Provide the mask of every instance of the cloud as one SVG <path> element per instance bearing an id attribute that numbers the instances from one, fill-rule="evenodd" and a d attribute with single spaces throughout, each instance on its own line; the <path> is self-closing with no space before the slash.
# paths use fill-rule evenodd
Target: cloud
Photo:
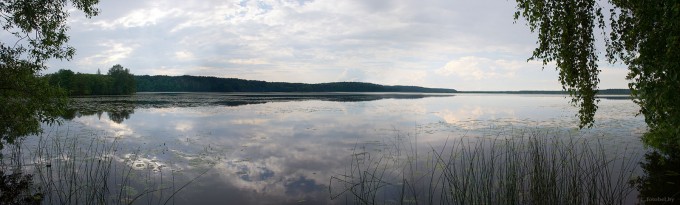
<path id="1" fill-rule="evenodd" d="M 79 64 L 88 66 L 101 65 L 110 65 L 115 64 L 120 61 L 128 57 L 133 51 L 135 47 L 134 45 L 130 46 L 120 42 L 108 41 L 109 42 L 99 43 L 100 47 L 106 47 L 107 49 L 100 53 L 96 54 L 83 58 L 79 62 L 78 60 Z"/>
<path id="2" fill-rule="evenodd" d="M 247 65 L 260 65 L 269 64 L 266 60 L 262 59 L 232 59 L 228 60 L 229 63 Z"/>
<path id="3" fill-rule="evenodd" d="M 187 60 L 193 60 L 195 57 L 193 53 L 186 51 L 179 51 L 175 52 L 175 57 L 180 60 L 186 61 Z"/>
<path id="4" fill-rule="evenodd" d="M 618 66 L 604 65 L 606 66 L 600 66 L 601 71 L 599 75 L 602 80 L 598 86 L 602 89 L 617 88 L 628 88 L 627 86 L 628 80 L 626 80 L 626 77 L 629 71 L 629 70 L 624 67 Z"/>
<path id="5" fill-rule="evenodd" d="M 466 56 L 455 60 L 450 61 L 443 67 L 435 71 L 435 73 L 446 76 L 454 75 L 465 79 L 480 80 L 485 79 L 508 78 L 513 78 L 515 75 L 517 70 L 528 64 L 525 62 L 521 62 L 514 60 L 494 60 L 487 58 L 471 56 Z"/>
<path id="6" fill-rule="evenodd" d="M 405 84 L 442 87 L 460 87 L 455 83 L 462 78 L 470 85 L 477 81 L 481 89 L 496 90 L 503 88 L 530 89 L 539 84 L 537 79 L 544 80 L 542 71 L 524 62 L 535 46 L 535 37 L 524 24 L 513 24 L 514 2 L 486 0 L 470 1 L 425 0 L 421 1 L 396 0 L 392 1 L 332 0 L 247 0 L 240 1 L 175 0 L 141 1 L 123 0 L 115 2 L 101 1 L 101 15 L 89 19 L 73 14 L 74 20 L 69 21 L 71 44 L 79 50 L 73 62 L 51 61 L 52 72 L 64 67 L 79 72 L 96 72 L 97 66 L 119 63 L 130 68 L 134 74 L 210 75 L 258 80 L 315 83 L 335 81 L 365 81 L 383 84 Z M 485 80 L 517 77 L 518 72 L 528 77 L 512 85 L 488 84 Z M 559 86 L 541 84 L 537 89 L 559 89 Z"/>
<path id="7" fill-rule="evenodd" d="M 167 10 L 163 10 L 159 8 L 151 8 L 149 9 L 140 9 L 134 10 L 126 15 L 116 19 L 106 20 L 101 20 L 93 22 L 92 24 L 101 27 L 102 29 L 111 30 L 122 28 L 140 27 L 151 26 L 156 24 L 164 18 L 168 17 L 171 14 L 177 10 L 171 9 Z"/>

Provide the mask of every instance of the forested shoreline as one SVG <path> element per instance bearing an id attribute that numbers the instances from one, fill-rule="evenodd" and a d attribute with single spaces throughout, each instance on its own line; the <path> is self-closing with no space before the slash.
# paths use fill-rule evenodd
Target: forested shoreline
<path id="1" fill-rule="evenodd" d="M 62 69 L 55 73 L 46 75 L 45 76 L 50 85 L 61 88 L 70 96 L 95 95 L 125 95 L 134 94 L 136 91 L 136 84 L 134 76 L 130 73 L 129 69 L 125 68 L 120 65 L 115 65 L 105 74 L 101 74 L 98 70 L 98 74 L 76 73 L 72 72 L 74 71 Z"/>
<path id="2" fill-rule="evenodd" d="M 565 91 L 535 90 L 505 91 L 459 91 L 454 89 L 440 88 L 430 88 L 415 86 L 392 86 L 361 82 L 336 82 L 312 84 L 301 83 L 273 82 L 232 78 L 223 78 L 207 76 L 188 76 L 142 75 L 136 76 L 130 73 L 130 70 L 119 65 L 115 65 L 105 74 L 74 73 L 73 71 L 64 69 L 52 74 L 44 75 L 51 85 L 64 89 L 69 96 L 98 95 L 129 95 L 138 92 L 396 92 L 429 93 L 466 93 L 489 94 L 569 94 Z M 630 89 L 604 89 L 597 92 L 601 95 L 630 95 Z"/>
<path id="3" fill-rule="evenodd" d="M 223 78 L 203 76 L 155 76 L 144 75 L 135 77 L 137 84 L 137 91 L 142 92 L 412 92 L 435 93 L 451 93 L 458 92 L 454 89 L 436 88 L 427 88 L 415 86 L 389 86 L 370 83 L 358 82 L 337 82 L 313 84 L 299 83 L 275 82 L 270 82 L 254 80 L 247 80 L 232 78 Z"/>
<path id="4" fill-rule="evenodd" d="M 570 93 L 569 92 L 561 90 L 560 91 L 550 90 L 522 90 L 518 91 L 458 91 L 458 93 L 465 93 L 488 94 L 556 94 L 567 95 Z M 630 89 L 603 89 L 597 91 L 598 96 L 599 95 L 630 95 L 631 92 Z"/>

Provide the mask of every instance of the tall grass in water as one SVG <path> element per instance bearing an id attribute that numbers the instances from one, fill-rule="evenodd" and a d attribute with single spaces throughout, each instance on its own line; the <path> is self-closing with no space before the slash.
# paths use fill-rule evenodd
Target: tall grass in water
<path id="1" fill-rule="evenodd" d="M 358 146 L 353 153 L 349 168 L 342 174 L 331 177 L 329 190 L 332 198 L 336 199 L 341 198 L 356 204 L 622 204 L 631 199 L 627 196 L 635 189 L 628 184 L 634 174 L 638 160 L 634 157 L 624 157 L 614 150 L 606 149 L 596 140 L 590 141 L 580 138 L 560 136 L 554 132 L 526 131 L 511 137 L 503 138 L 463 138 L 449 141 L 437 147 L 431 146 L 423 153 L 419 153 L 417 144 L 390 146 L 394 149 L 382 149 L 374 151 L 364 146 Z"/>
<path id="2" fill-rule="evenodd" d="M 172 204 L 172 199 L 176 194 L 205 173 L 205 172 L 186 182 L 176 184 L 177 172 L 162 167 L 150 167 L 146 165 L 141 168 L 135 166 L 140 156 L 139 151 L 121 157 L 117 155 L 119 148 L 117 138 L 106 139 L 98 136 L 89 139 L 68 135 L 46 135 L 37 136 L 37 140 L 27 144 L 13 146 L 9 151 L 8 162 L 2 162 L 0 166 L 32 175 L 34 188 L 33 192 L 38 192 L 42 198 L 42 204 Z M 170 170 L 170 176 L 162 176 Z"/>

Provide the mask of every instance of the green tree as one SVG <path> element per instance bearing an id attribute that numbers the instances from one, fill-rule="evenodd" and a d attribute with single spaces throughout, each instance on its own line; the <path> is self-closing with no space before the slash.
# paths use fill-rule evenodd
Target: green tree
<path id="1" fill-rule="evenodd" d="M 48 79 L 50 85 L 64 89 L 70 96 L 91 95 L 128 95 L 134 93 L 136 89 L 136 81 L 134 76 L 126 69 L 119 65 L 116 65 L 107 75 L 80 73 L 73 73 L 73 71 L 62 69 L 55 73 L 45 75 L 44 78 Z"/>
<path id="2" fill-rule="evenodd" d="M 662 150 L 680 149 L 680 54 L 680 1 L 675 0 L 653 1 L 625 0 L 609 0 L 612 6 L 609 24 L 607 24 L 600 5 L 594 0 L 516 0 L 518 10 L 515 14 L 515 19 L 524 18 L 532 32 L 538 32 L 538 45 L 530 59 L 539 59 L 543 61 L 544 66 L 551 62 L 555 62 L 559 73 L 559 80 L 563 86 L 572 96 L 572 101 L 579 109 L 580 127 L 592 126 L 594 114 L 597 108 L 595 96 L 599 79 L 598 59 L 594 36 L 597 31 L 602 32 L 607 46 L 606 51 L 607 60 L 611 63 L 621 62 L 628 66 L 629 72 L 627 78 L 633 99 L 641 107 L 640 111 L 650 129 L 643 138 L 644 142 Z M 608 38 L 605 31 L 611 28 Z"/>
<path id="3" fill-rule="evenodd" d="M 50 74 L 46 76 L 50 84 L 50 85 L 61 88 L 68 93 L 75 87 L 73 83 L 75 74 L 74 72 L 70 70 L 60 69 L 59 71 L 53 74 Z"/>
<path id="4" fill-rule="evenodd" d="M 68 29 L 66 22 L 69 15 L 69 4 L 85 13 L 87 18 L 97 15 L 98 11 L 95 7 L 99 0 L 1 0 L 0 5 L 0 24 L 7 34 L 0 44 L 0 93 L 0 150 L 4 143 L 12 143 L 19 137 L 40 132 L 40 122 L 52 123 L 56 121 L 56 117 L 62 111 L 66 101 L 64 94 L 60 89 L 50 86 L 46 79 L 40 77 L 40 72 L 46 69 L 45 62 L 49 59 L 61 59 L 70 60 L 75 53 L 75 49 L 67 45 L 69 38 L 66 33 Z"/>
<path id="5" fill-rule="evenodd" d="M 130 73 L 129 69 L 125 68 L 119 64 L 115 64 L 107 73 L 107 75 L 111 76 L 113 80 L 113 94 L 131 94 L 135 92 L 136 88 L 134 75 Z"/>

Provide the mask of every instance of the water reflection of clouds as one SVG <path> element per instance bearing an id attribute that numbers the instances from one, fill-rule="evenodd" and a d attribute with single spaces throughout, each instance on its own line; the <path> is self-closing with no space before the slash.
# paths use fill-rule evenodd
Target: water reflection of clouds
<path id="1" fill-rule="evenodd" d="M 192 130 L 193 128 L 194 127 L 192 122 L 176 122 L 174 128 L 175 130 L 181 132 L 186 132 Z"/>
<path id="2" fill-rule="evenodd" d="M 514 110 L 510 109 L 503 109 L 484 107 L 478 106 L 466 105 L 454 111 L 447 109 L 441 111 L 435 112 L 434 111 L 434 115 L 439 117 L 447 123 L 452 124 L 459 126 L 464 129 L 475 129 L 482 128 L 487 123 L 479 123 L 480 121 L 485 120 L 489 120 L 494 121 L 499 119 L 503 119 L 509 122 L 517 121 Z"/>
<path id="3" fill-rule="evenodd" d="M 311 184 L 322 185 L 337 172 L 333 171 L 343 167 L 346 157 L 350 153 L 346 146 L 336 146 L 332 139 L 324 139 L 323 136 L 347 137 L 346 135 L 336 131 L 328 131 L 334 126 L 317 126 L 312 133 L 303 129 L 282 133 L 271 128 L 267 129 L 265 134 L 254 134 L 269 137 L 264 140 L 245 142 L 247 146 L 231 156 L 240 159 L 248 159 L 237 164 L 223 164 L 226 173 L 237 173 L 238 178 L 225 175 L 223 179 L 230 184 L 234 184 L 243 189 L 252 192 L 282 196 L 293 193 L 298 193 L 301 186 Z M 296 181 L 307 181 L 302 183 Z"/>
<path id="4" fill-rule="evenodd" d="M 211 144 L 215 146 L 233 148 L 223 153 L 224 159 L 219 161 L 215 168 L 221 175 L 224 182 L 243 189 L 263 193 L 284 195 L 296 186 L 309 185 L 311 180 L 321 185 L 332 175 L 329 171 L 324 171 L 325 167 L 343 167 L 344 154 L 337 154 L 349 151 L 344 147 L 329 147 L 324 136 L 353 137 L 359 137 L 350 132 L 338 127 L 350 122 L 362 124 L 352 120 L 350 116 L 335 118 L 319 117 L 304 111 L 297 111 L 302 113 L 298 115 L 293 112 L 289 112 L 279 115 L 286 115 L 264 120 L 249 120 L 245 114 L 242 118 L 238 113 L 227 113 L 226 115 L 238 115 L 194 119 L 194 124 L 201 125 L 202 133 L 191 131 L 174 133 L 177 140 L 191 150 Z M 176 121 L 185 121 L 189 119 L 175 119 L 155 118 L 152 113 L 138 112 L 136 117 L 126 122 L 131 124 L 149 114 L 159 124 L 172 124 Z M 331 109 L 325 111 L 333 113 L 342 113 Z M 159 127 L 145 129 L 163 129 Z M 335 166 L 327 166 L 330 162 Z M 256 123 L 242 123 L 244 122 L 258 122 Z M 233 120 L 241 118 L 246 120 Z"/>
<path id="5" fill-rule="evenodd" d="M 261 125 L 266 123 L 269 122 L 269 119 L 253 118 L 249 119 L 238 119 L 232 120 L 231 119 L 230 124 L 241 125 Z"/>
<path id="6" fill-rule="evenodd" d="M 236 160 L 224 161 L 216 165 L 217 172 L 220 173 L 221 180 L 244 191 L 265 194 L 271 194 L 281 196 L 285 196 L 289 191 L 288 189 L 296 187 L 287 186 L 285 182 L 294 181 L 303 178 L 316 183 L 324 183 L 330 175 L 326 174 L 314 174 L 318 171 L 290 167 L 295 163 L 289 161 L 307 160 L 304 158 L 293 159 L 284 157 L 268 157 L 263 159 L 241 160 Z"/>
<path id="7" fill-rule="evenodd" d="M 182 170 L 186 173 L 199 172 L 208 163 L 214 163 L 214 170 L 196 185 L 196 192 L 188 191 L 187 199 L 199 196 L 225 198 L 224 194 L 209 195 L 218 190 L 236 192 L 228 195 L 236 202 L 248 203 L 254 200 L 284 199 L 288 201 L 302 197 L 315 197 L 323 203 L 328 203 L 328 193 L 324 191 L 329 178 L 343 172 L 355 143 L 371 141 L 382 142 L 398 133 L 408 135 L 418 132 L 424 142 L 435 145 L 462 131 L 470 131 L 470 135 L 484 133 L 489 126 L 507 125 L 512 126 L 566 126 L 573 122 L 573 109 L 559 97 L 534 98 L 511 96 L 466 96 L 446 98 L 426 98 L 415 100 L 397 100 L 393 99 L 365 102 L 334 102 L 313 100 L 245 105 L 238 107 L 219 107 L 149 108 L 136 110 L 132 117 L 119 124 L 105 118 L 99 120 L 96 116 L 82 117 L 75 121 L 93 129 L 104 130 L 122 138 L 122 146 L 141 149 L 138 162 L 157 167 L 162 165 L 174 170 Z M 622 116 L 607 119 L 607 113 L 598 114 L 602 121 L 619 119 L 623 125 L 641 123 Z M 600 103 L 603 112 L 616 112 L 617 108 L 609 108 L 610 104 Z M 538 107 L 539 104 L 560 105 Z M 626 107 L 630 104 L 615 105 Z M 136 139 L 125 139 L 132 136 Z"/>
<path id="8" fill-rule="evenodd" d="M 119 123 L 107 118 L 100 118 L 91 116 L 89 117 L 83 117 L 74 119 L 73 121 L 91 129 L 101 130 L 106 132 L 116 137 L 139 137 L 139 135 L 136 135 L 133 129 L 129 126 L 127 124 Z"/>

